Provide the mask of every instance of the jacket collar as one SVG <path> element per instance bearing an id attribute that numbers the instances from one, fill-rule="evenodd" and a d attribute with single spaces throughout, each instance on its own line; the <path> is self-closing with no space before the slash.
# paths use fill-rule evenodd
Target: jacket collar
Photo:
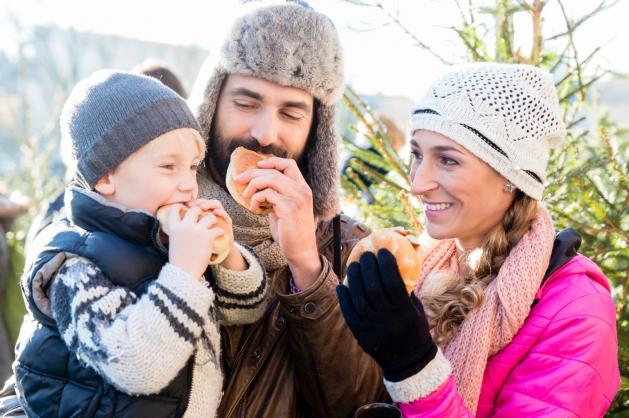
<path id="1" fill-rule="evenodd" d="M 586 257 L 577 252 L 581 243 L 581 237 L 573 228 L 567 228 L 558 233 L 555 239 L 548 269 L 544 277 L 544 279 L 534 299 L 538 300 L 542 295 L 545 288 L 552 282 L 567 275 L 578 274 L 583 274 L 602 285 L 606 290 L 611 291 L 610 285 L 604 274 L 596 264 Z"/>
<path id="2" fill-rule="evenodd" d="M 577 255 L 577 252 L 581 244 L 581 236 L 572 228 L 566 228 L 557 234 L 554 242 L 548 269 L 547 270 L 544 277 L 547 278 L 549 277 L 562 266 L 566 264 L 571 259 Z"/>
<path id="3" fill-rule="evenodd" d="M 87 231 L 92 232 L 100 231 L 114 234 L 128 241 L 145 246 L 156 244 L 159 246 L 157 236 L 159 229 L 159 223 L 155 217 L 144 211 L 128 209 L 108 201 L 99 194 L 71 184 L 66 190 L 64 199 L 68 220 L 73 224 Z"/>

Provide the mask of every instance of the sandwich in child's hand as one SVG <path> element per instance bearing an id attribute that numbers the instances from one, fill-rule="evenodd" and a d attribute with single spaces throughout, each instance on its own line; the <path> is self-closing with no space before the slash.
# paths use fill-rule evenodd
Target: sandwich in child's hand
<path id="1" fill-rule="evenodd" d="M 215 239 L 210 264 L 220 264 L 229 254 L 233 244 L 233 233 L 226 220 L 216 215 L 216 221 L 210 228 L 218 227 L 222 229 L 224 234 Z M 183 204 L 175 203 L 176 204 L 166 205 L 161 207 L 157 210 L 156 217 L 160 223 L 161 227 L 161 231 L 167 235 L 169 234 L 168 217 L 169 211 L 172 206 L 178 207 L 180 220 L 183 217 L 189 208 Z M 213 211 L 205 211 L 200 214 L 200 217 L 209 216 L 213 215 Z"/>

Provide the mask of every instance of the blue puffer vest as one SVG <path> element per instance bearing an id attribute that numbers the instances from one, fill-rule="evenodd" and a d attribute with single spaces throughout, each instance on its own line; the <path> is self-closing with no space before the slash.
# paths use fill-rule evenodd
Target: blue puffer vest
<path id="1" fill-rule="evenodd" d="M 65 196 L 67 219 L 53 224 L 42 231 L 31 245 L 22 281 L 22 288 L 29 312 L 22 327 L 16 350 L 14 368 L 19 396 L 29 417 L 180 417 L 185 412 L 191 387 L 193 359 L 191 359 L 169 386 L 156 395 L 146 396 L 131 396 L 117 390 L 92 369 L 84 365 L 74 353 L 69 352 L 52 317 L 45 293 L 53 272 L 59 268 L 68 253 L 87 258 L 97 265 L 114 284 L 126 287 L 138 295 L 143 294 L 150 282 L 156 279 L 162 267 L 167 261 L 167 252 L 157 239 L 159 225 L 155 218 L 145 213 L 134 211 L 124 211 L 103 202 L 101 197 L 70 185 Z"/>

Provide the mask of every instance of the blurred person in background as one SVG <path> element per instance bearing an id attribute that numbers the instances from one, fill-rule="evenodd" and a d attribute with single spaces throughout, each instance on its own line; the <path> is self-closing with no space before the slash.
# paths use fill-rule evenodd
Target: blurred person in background
<path id="1" fill-rule="evenodd" d="M 146 75 L 155 78 L 173 90 L 183 98 L 187 100 L 188 95 L 179 77 L 176 76 L 174 72 L 170 69 L 166 63 L 152 59 L 147 59 L 147 60 L 136 66 L 131 69 L 131 72 Z"/>
<path id="2" fill-rule="evenodd" d="M 9 231 L 14 220 L 28 211 L 28 204 L 6 195 L 0 193 L 0 301 L 4 300 L 4 292 L 10 272 L 10 257 L 6 234 Z M 13 360 L 13 347 L 8 335 L 3 316 L 0 312 L 0 381 L 4 381 L 10 373 L 10 367 Z"/>

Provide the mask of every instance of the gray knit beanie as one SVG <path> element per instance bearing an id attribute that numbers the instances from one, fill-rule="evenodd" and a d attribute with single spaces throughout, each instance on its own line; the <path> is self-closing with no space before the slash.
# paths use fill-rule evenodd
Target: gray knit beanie
<path id="1" fill-rule="evenodd" d="M 312 94 L 319 104 L 315 119 L 316 123 L 315 140 L 308 144 L 306 155 L 307 169 L 305 179 L 313 191 L 314 214 L 321 219 L 329 219 L 339 212 L 338 192 L 337 140 L 338 136 L 335 126 L 336 107 L 343 93 L 343 63 L 342 52 L 335 27 L 329 18 L 302 4 L 296 2 L 277 5 L 260 7 L 237 20 L 218 54 L 211 54 L 198 75 L 189 102 L 199 121 L 205 140 L 212 141 L 209 137 L 220 91 L 226 76 L 233 74 L 258 77 L 279 85 L 299 88 Z"/>
<path id="2" fill-rule="evenodd" d="M 550 74 L 534 66 L 514 64 L 478 63 L 454 67 L 435 81 L 413 112 L 411 119 L 411 131 L 422 129 L 438 132 L 457 142 L 489 165 L 523 192 L 534 199 L 541 200 L 546 179 L 546 168 L 549 156 L 549 148 L 558 146 L 564 139 L 566 132 L 556 90 Z"/>
<path id="3" fill-rule="evenodd" d="M 113 169 L 135 151 L 152 140 L 169 131 L 181 128 L 200 129 L 186 102 L 177 93 L 151 77 L 113 70 L 99 70 L 81 81 L 75 86 L 64 105 L 60 119 L 60 126 L 63 139 L 71 141 L 76 162 L 75 179 L 84 187 L 92 189 L 98 180 Z"/>

